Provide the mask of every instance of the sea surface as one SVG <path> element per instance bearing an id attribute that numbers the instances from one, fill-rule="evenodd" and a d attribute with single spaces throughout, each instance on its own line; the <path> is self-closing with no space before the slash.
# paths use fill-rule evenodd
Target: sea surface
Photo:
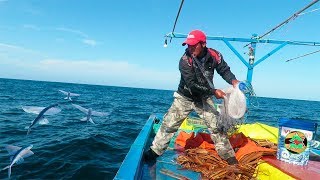
<path id="1" fill-rule="evenodd" d="M 120 87 L 91 85 L 23 80 L 0 79 L 0 170 L 9 164 L 10 160 L 5 145 L 12 145 L 24 147 L 32 144 L 34 155 L 26 158 L 23 163 L 12 167 L 11 179 L 113 179 L 131 145 L 151 113 L 165 113 L 172 103 L 173 97 L 173 91 Z M 280 117 L 307 119 L 320 123 L 320 102 L 312 101 L 281 99 L 256 97 L 255 102 L 256 107 L 250 107 L 246 122 L 260 122 L 275 126 Z M 45 107 L 58 102 L 61 113 L 45 117 L 50 121 L 45 125 L 37 125 L 33 128 L 28 136 L 25 127 L 30 125 L 31 121 L 35 119 L 37 115 L 24 112 L 21 106 L 34 106 Z M 71 103 L 87 108 L 91 108 L 96 111 L 108 113 L 105 117 L 92 117 L 96 124 L 80 121 L 86 114 L 73 107 Z M 64 95 L 57 90 L 62 90 L 82 94 L 71 102 L 64 99 Z M 0 179 L 7 179 L 8 171 L 3 169 L 0 173 Z"/>

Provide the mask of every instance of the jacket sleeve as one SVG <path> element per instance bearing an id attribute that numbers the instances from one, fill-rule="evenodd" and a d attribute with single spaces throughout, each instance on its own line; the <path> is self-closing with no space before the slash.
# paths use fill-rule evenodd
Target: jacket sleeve
<path id="1" fill-rule="evenodd" d="M 219 52 L 220 60 L 217 60 L 216 63 L 217 63 L 216 68 L 217 73 L 224 79 L 227 83 L 232 84 L 232 80 L 236 80 L 236 79 L 235 75 L 231 72 L 230 68 L 226 62 L 225 62 L 223 57 Z"/>
<path id="2" fill-rule="evenodd" d="M 211 89 L 201 85 L 197 84 L 196 79 L 195 73 L 192 67 L 193 65 L 189 63 L 188 59 L 189 58 L 184 55 L 180 60 L 179 65 L 179 69 L 181 74 L 181 78 L 183 78 L 187 86 L 191 91 L 192 94 L 200 94 L 204 93 L 208 94 L 212 94 L 212 90 Z"/>

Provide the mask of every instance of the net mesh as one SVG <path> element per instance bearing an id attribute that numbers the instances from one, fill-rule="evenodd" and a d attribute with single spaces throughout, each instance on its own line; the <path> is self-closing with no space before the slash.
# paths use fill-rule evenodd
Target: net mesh
<path id="1" fill-rule="evenodd" d="M 235 131 L 237 126 L 243 123 L 244 121 L 244 115 L 246 111 L 246 98 L 242 91 L 240 91 L 238 87 L 234 88 L 235 87 L 231 87 L 225 90 L 226 95 L 224 98 L 223 104 L 221 106 L 220 113 L 217 119 L 217 127 L 220 132 L 231 133 Z"/>

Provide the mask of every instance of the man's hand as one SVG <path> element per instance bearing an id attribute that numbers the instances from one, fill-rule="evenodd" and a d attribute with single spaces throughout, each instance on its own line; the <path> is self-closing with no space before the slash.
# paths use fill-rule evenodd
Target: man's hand
<path id="1" fill-rule="evenodd" d="M 233 79 L 235 80 L 232 80 L 232 84 L 234 88 L 235 88 L 240 81 L 237 80 L 237 79 Z"/>
<path id="2" fill-rule="evenodd" d="M 217 99 L 221 99 L 225 96 L 227 95 L 223 92 L 223 91 L 219 89 L 215 89 L 214 91 L 214 95 Z"/>

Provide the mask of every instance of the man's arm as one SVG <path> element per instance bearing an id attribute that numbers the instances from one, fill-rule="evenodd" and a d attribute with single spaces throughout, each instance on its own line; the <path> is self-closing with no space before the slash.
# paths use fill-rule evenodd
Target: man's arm
<path id="1" fill-rule="evenodd" d="M 233 85 L 234 87 L 235 85 L 235 84 L 239 82 L 236 78 L 234 74 L 231 72 L 230 68 L 226 62 L 224 60 L 222 55 L 220 53 L 220 62 L 215 62 L 217 63 L 216 68 L 216 70 L 221 77 L 228 83 Z"/>

